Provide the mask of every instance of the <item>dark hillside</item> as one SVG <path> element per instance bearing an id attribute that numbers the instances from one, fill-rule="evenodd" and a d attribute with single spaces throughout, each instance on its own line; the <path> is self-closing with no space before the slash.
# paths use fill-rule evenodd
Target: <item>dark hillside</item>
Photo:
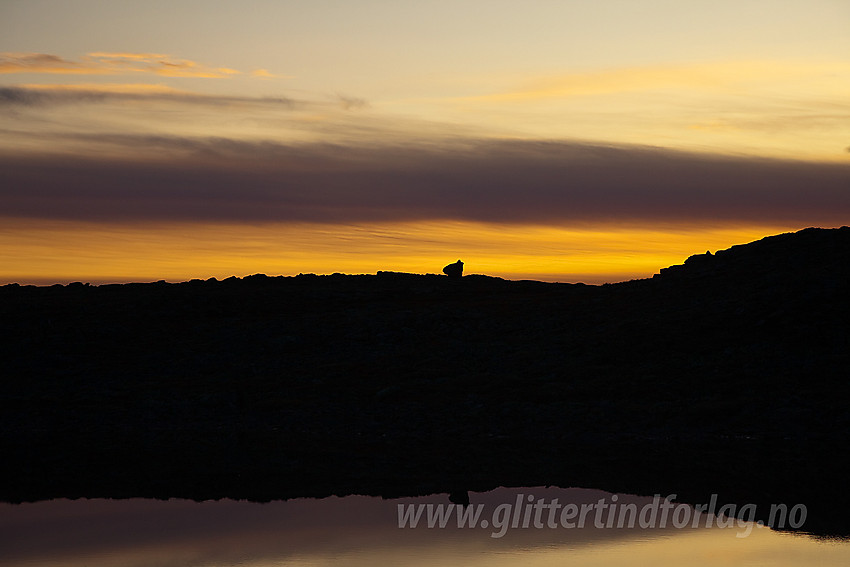
<path id="1" fill-rule="evenodd" d="M 241 497 L 259 499 L 353 493 L 392 495 L 542 484 L 583 486 L 640 493 L 676 493 L 701 503 L 714 491 L 740 501 L 804 503 L 810 506 L 808 530 L 850 534 L 843 512 L 850 498 L 842 487 L 850 471 L 845 448 L 850 437 L 850 332 L 850 227 L 806 230 L 694 257 L 649 279 L 599 286 L 507 281 L 489 277 L 397 274 L 230 278 L 226 280 L 96 286 L 0 287 L 0 354 L 4 375 L 0 400 L 0 498 L 12 501 L 67 496 Z"/>

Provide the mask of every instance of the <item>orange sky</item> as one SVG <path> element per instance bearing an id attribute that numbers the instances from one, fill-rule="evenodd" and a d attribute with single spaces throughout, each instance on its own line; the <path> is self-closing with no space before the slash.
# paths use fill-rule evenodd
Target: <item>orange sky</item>
<path id="1" fill-rule="evenodd" d="M 850 105 L 849 4 L 830 0 L 789 0 L 780 9 L 765 0 L 743 0 L 681 5 L 660 0 L 580 2 L 507 2 L 359 3 L 225 2 L 199 13 L 191 2 L 152 2 L 134 6 L 86 1 L 59 3 L 34 0 L 0 4 L 0 282 L 174 280 L 251 274 L 371 273 L 381 269 L 437 273 L 444 264 L 462 257 L 469 271 L 506 277 L 595 283 L 647 276 L 690 255 L 809 226 L 840 226 L 850 220 Z"/>
<path id="2" fill-rule="evenodd" d="M 459 258 L 465 262 L 466 273 L 478 273 L 513 279 L 598 283 L 650 277 L 662 267 L 683 262 L 691 254 L 713 251 L 798 227 L 761 226 L 753 227 L 649 227 L 598 226 L 572 229 L 535 226 L 511 226 L 453 221 L 348 225 L 170 223 L 155 226 L 54 221 L 17 221 L 0 228 L 0 283 L 16 282 L 40 284 L 77 281 L 99 283 L 166 280 L 182 281 L 194 278 L 241 276 L 253 274 L 290 275 L 301 273 L 373 273 L 383 270 L 417 273 L 440 273 L 442 266 Z"/>

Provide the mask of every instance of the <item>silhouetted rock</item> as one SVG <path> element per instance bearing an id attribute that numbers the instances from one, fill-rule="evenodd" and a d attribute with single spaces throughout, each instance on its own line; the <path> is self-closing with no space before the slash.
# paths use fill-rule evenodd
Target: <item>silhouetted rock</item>
<path id="1" fill-rule="evenodd" d="M 707 250 L 705 254 L 699 254 L 691 256 L 684 261 L 685 265 L 705 265 L 713 259 L 712 253 Z"/>
<path id="2" fill-rule="evenodd" d="M 468 493 L 466 490 L 458 490 L 450 492 L 449 497 L 450 502 L 462 506 L 470 506 L 470 501 Z"/>
<path id="3" fill-rule="evenodd" d="M 443 268 L 443 272 L 448 276 L 454 278 L 459 278 L 462 276 L 463 268 L 463 263 L 460 259 L 456 262 L 448 265 Z"/>

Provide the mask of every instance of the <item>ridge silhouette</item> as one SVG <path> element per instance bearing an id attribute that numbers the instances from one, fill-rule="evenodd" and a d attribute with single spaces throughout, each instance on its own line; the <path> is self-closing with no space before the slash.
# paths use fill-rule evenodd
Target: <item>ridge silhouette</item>
<path id="1" fill-rule="evenodd" d="M 583 486 L 636 494 L 678 493 L 682 502 L 702 503 L 711 492 L 738 502 L 807 504 L 806 531 L 849 536 L 850 494 L 839 489 L 850 475 L 846 446 L 850 439 L 848 322 L 850 315 L 850 227 L 835 229 L 807 229 L 689 258 L 648 279 L 597 286 L 516 281 L 470 274 L 459 286 L 443 275 L 398 274 L 273 277 L 260 275 L 179 284 L 0 286 L 0 358 L 4 364 L 4 394 L 0 399 L 0 500 L 13 501 L 66 497 L 248 498 L 253 500 L 355 493 L 395 496 L 534 485 Z"/>

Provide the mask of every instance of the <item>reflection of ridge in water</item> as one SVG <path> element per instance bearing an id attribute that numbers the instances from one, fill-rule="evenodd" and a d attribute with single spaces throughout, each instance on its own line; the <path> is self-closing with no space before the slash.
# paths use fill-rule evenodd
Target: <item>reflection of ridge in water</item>
<path id="1" fill-rule="evenodd" d="M 485 493 L 469 493 L 469 507 L 451 503 L 447 495 L 390 500 L 361 496 L 279 501 L 263 504 L 227 500 L 199 503 L 180 500 L 61 500 L 18 505 L 0 504 L 0 562 L 7 566 L 26 565 L 100 566 L 111 565 L 269 565 L 284 560 L 293 565 L 313 565 L 339 561 L 347 565 L 397 565 L 492 564 L 556 565 L 571 564 L 615 566 L 624 565 L 714 565 L 720 557 L 737 565 L 760 564 L 769 558 L 771 565 L 846 565 L 850 559 L 850 542 L 823 542 L 803 536 L 790 536 L 729 518 L 713 519 L 711 528 L 706 528 L 707 514 L 697 515 L 690 506 L 668 509 L 664 528 L 657 498 L 610 494 L 596 490 L 547 488 L 499 489 Z M 632 528 L 628 528 L 631 511 L 626 513 L 619 529 L 620 517 L 605 514 L 610 511 L 636 510 Z M 410 520 L 419 512 L 417 527 L 410 527 Z M 398 527 L 406 513 L 406 527 Z"/>

